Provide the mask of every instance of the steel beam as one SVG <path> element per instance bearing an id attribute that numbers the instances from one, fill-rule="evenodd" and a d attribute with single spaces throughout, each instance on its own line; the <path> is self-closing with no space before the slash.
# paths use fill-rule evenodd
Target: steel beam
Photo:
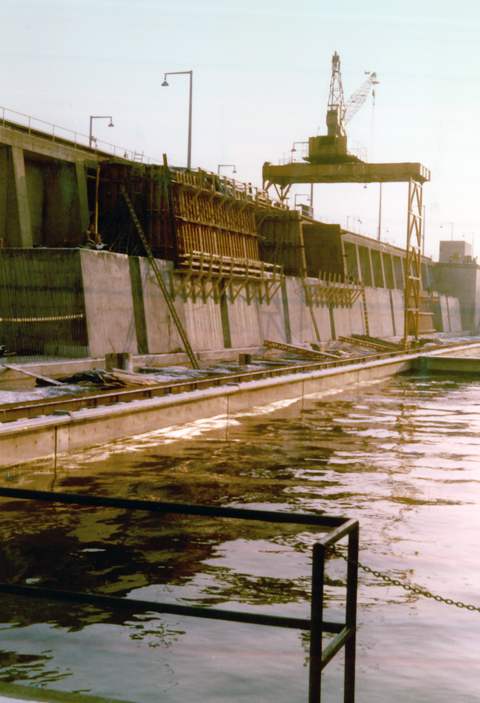
<path id="1" fill-rule="evenodd" d="M 278 186 L 283 190 L 295 183 L 355 183 L 386 182 L 408 182 L 412 180 L 419 183 L 430 181 L 430 171 L 419 163 L 373 163 L 359 163 L 318 164 L 302 163 L 293 163 L 275 166 L 269 163 L 263 164 L 263 176 L 264 188 L 268 190 L 271 185 Z"/>

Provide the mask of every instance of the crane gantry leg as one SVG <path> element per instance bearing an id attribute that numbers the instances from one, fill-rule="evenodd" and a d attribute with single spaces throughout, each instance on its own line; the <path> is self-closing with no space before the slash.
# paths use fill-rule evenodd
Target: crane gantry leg
<path id="1" fill-rule="evenodd" d="M 408 205 L 407 234 L 405 269 L 405 291 L 404 336 L 402 342 L 403 347 L 407 347 L 409 333 L 412 337 L 418 342 L 419 330 L 420 297 L 421 283 L 421 262 L 422 240 L 422 212 L 423 190 L 422 184 L 409 178 Z"/>

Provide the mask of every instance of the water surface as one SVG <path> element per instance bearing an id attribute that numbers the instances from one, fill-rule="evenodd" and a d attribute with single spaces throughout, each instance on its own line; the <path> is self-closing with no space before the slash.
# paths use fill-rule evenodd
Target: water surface
<path id="1" fill-rule="evenodd" d="M 293 511 L 321 511 L 360 520 L 361 562 L 404 582 L 458 601 L 480 606 L 480 572 L 477 537 L 480 496 L 480 384 L 469 380 L 403 376 L 361 387 L 262 408 L 229 419 L 219 418 L 126 440 L 61 460 L 55 474 L 50 461 L 1 472 L 2 484 L 103 495 Z M 129 514 L 119 510 L 70 507 L 1 500 L 1 580 L 148 599 L 308 617 L 311 546 L 317 537 L 313 529 L 207 518 Z M 2 597 L 0 604 L 0 680 L 141 702 L 160 700 L 165 703 L 267 701 L 278 703 L 307 700 L 308 644 L 306 633 L 172 616 L 164 617 L 105 612 L 94 608 Z M 473 703 L 480 699 L 480 615 L 417 596 L 360 572 L 357 653 L 357 702 Z M 343 615 L 345 562 L 332 555 L 327 564 L 326 607 L 329 620 Z M 339 656 L 326 670 L 323 701 L 341 701 L 342 660 Z"/>

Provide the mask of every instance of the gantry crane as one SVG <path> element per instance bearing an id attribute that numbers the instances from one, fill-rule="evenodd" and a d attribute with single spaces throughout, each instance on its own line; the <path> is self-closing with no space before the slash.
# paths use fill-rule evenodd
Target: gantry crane
<path id="1" fill-rule="evenodd" d="M 367 163 L 348 153 L 345 126 L 353 117 L 364 103 L 370 91 L 378 83 L 375 72 L 371 74 L 345 105 L 340 68 L 340 58 L 336 52 L 332 58 L 332 71 L 327 116 L 328 135 L 310 137 L 308 156 L 304 157 L 304 162 L 293 162 L 276 166 L 267 161 L 263 167 L 263 184 L 267 191 L 273 185 L 281 202 L 286 199 L 292 184 L 337 183 L 407 182 L 409 186 L 408 195 L 405 284 L 404 344 L 406 347 L 409 334 L 418 340 L 420 310 L 423 195 L 423 183 L 430 181 L 430 171 L 419 163 Z"/>

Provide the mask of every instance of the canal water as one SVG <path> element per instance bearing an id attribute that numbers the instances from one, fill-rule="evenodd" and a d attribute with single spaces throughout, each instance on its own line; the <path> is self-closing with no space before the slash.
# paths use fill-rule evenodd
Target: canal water
<path id="1" fill-rule="evenodd" d="M 148 434 L 59 460 L 55 471 L 51 460 L 1 472 L 2 485 L 134 498 L 343 515 L 360 521 L 361 562 L 404 583 L 462 603 L 480 606 L 479 518 L 480 514 L 480 383 L 461 378 L 402 376 L 379 382 L 259 408 L 234 417 L 214 419 Z M 46 505 L 1 499 L 1 580 L 12 582 L 211 607 L 308 617 L 311 548 L 318 534 L 311 528 L 205 518 L 132 514 L 118 510 Z M 287 703 L 307 701 L 308 637 L 302 632 L 170 616 L 121 614 L 92 608 L 2 596 L 0 600 L 0 681 L 143 703 L 160 700 L 164 703 Z M 417 595 L 360 571 L 357 653 L 356 703 L 477 703 L 480 699 L 480 614 Z M 326 618 L 340 620 L 344 606 L 346 562 L 332 554 L 327 563 Z M 339 654 L 324 672 L 323 702 L 342 701 L 343 658 Z"/>

